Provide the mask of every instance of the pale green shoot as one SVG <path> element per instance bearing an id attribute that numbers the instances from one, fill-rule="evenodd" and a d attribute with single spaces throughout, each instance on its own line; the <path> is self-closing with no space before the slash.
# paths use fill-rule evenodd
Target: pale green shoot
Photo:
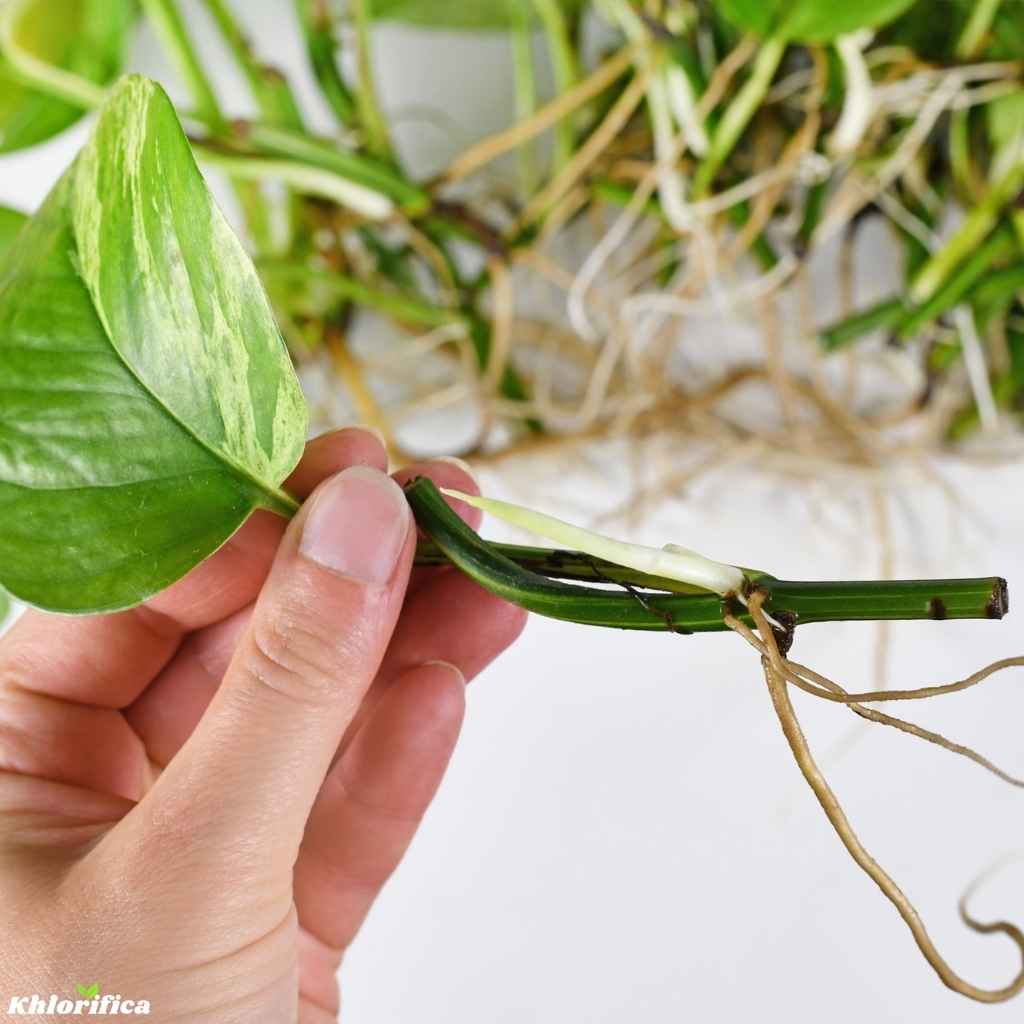
<path id="1" fill-rule="evenodd" d="M 443 493 L 548 540 L 603 560 L 650 575 L 663 577 L 703 588 L 723 596 L 740 594 L 746 579 L 739 568 L 709 559 L 689 549 L 674 545 L 658 548 L 616 540 L 570 524 L 556 518 L 504 501 L 471 495 L 453 489 L 441 488 Z"/>

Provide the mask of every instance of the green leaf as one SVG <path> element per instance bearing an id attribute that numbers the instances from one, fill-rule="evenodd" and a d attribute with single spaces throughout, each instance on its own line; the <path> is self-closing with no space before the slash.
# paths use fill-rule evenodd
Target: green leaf
<path id="1" fill-rule="evenodd" d="M 5 254 L 12 245 L 22 227 L 27 220 L 26 215 L 16 210 L 0 205 L 0 260 L 2 260 Z"/>
<path id="2" fill-rule="evenodd" d="M 94 135 L 21 234 L 0 276 L 0 547 L 0 583 L 29 604 L 71 613 L 130 607 L 179 578 L 225 542 L 256 506 L 290 514 L 296 505 L 279 487 L 302 453 L 307 416 L 300 389 L 255 270 L 205 186 L 170 102 L 158 85 L 132 76 L 118 84 L 101 113 Z"/>
<path id="3" fill-rule="evenodd" d="M 739 28 L 765 38 L 776 35 L 785 40 L 806 43 L 824 43 L 862 28 L 877 28 L 896 18 L 912 5 L 916 0 L 859 0 L 855 2 L 841 3 L 834 0 L 719 0 L 718 9 L 725 18 Z"/>
<path id="4" fill-rule="evenodd" d="M 135 16 L 134 0 L 28 0 L 17 20 L 14 37 L 17 45 L 32 56 L 100 85 L 110 82 L 120 73 L 129 32 Z M 23 83 L 18 74 L 4 59 L 0 57 L 0 153 L 15 151 L 41 142 L 61 132 L 80 118 L 85 111 L 80 108 Z"/>
<path id="5" fill-rule="evenodd" d="M 536 19 L 536 9 L 532 0 L 444 0 L 370 0 L 370 12 L 373 19 L 396 21 L 428 28 L 487 31 L 506 30 L 521 23 L 524 16 L 531 19 Z M 585 0 L 560 0 L 560 4 L 567 14 L 574 15 L 582 9 Z"/>
<path id="6" fill-rule="evenodd" d="M 784 6 L 776 0 L 720 0 L 717 9 L 724 19 L 743 31 L 753 33 L 761 37 L 767 37 L 777 28 Z"/>
<path id="7" fill-rule="evenodd" d="M 994 151 L 998 151 L 1012 144 L 1018 144 L 1024 137 L 1024 91 L 1018 91 L 995 98 L 985 106 L 989 135 Z"/>
<path id="8" fill-rule="evenodd" d="M 1017 61 L 1024 50 L 1024 0 L 1002 0 L 994 18 L 988 43 L 983 53 L 984 59 Z"/>
<path id="9" fill-rule="evenodd" d="M 0 587 L 0 625 L 1 627 L 9 615 L 11 610 L 11 604 L 10 597 L 4 589 Z"/>

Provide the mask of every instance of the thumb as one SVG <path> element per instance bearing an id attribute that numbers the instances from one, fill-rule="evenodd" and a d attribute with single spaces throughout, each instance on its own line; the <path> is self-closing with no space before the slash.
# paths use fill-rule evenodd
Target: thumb
<path id="1" fill-rule="evenodd" d="M 143 846 L 186 848 L 191 870 L 196 859 L 243 868 L 238 859 L 252 858 L 260 873 L 291 870 L 309 813 L 344 732 L 378 670 L 402 604 L 415 546 L 412 515 L 400 487 L 382 472 L 366 467 L 350 467 L 324 482 L 307 501 L 287 530 L 270 574 L 222 684 L 195 731 L 130 817 Z"/>

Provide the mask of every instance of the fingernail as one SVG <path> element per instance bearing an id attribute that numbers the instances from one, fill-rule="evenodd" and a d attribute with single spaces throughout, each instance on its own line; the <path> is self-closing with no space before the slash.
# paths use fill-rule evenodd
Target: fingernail
<path id="1" fill-rule="evenodd" d="M 422 663 L 422 668 L 433 667 L 439 667 L 447 670 L 461 681 L 464 686 L 466 682 L 464 674 L 460 668 L 452 663 L 439 659 L 432 659 Z"/>
<path id="2" fill-rule="evenodd" d="M 371 467 L 353 466 L 335 475 L 315 496 L 304 526 L 300 547 L 303 555 L 327 568 L 364 583 L 382 584 L 390 579 L 402 550 L 410 525 L 410 510 L 401 489 L 386 475 Z"/>
<path id="3" fill-rule="evenodd" d="M 475 472 L 468 462 L 458 457 L 446 455 L 434 456 L 432 461 L 446 463 L 455 467 L 467 474 L 474 483 L 478 482 Z"/>

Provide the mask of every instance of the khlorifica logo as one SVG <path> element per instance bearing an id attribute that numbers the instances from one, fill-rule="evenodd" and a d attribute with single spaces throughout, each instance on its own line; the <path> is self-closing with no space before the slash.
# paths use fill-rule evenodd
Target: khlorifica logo
<path id="1" fill-rule="evenodd" d="M 50 993 L 48 997 L 37 994 L 11 997 L 7 1010 L 7 1016 L 59 1017 L 82 1016 L 113 1016 L 150 1015 L 150 1001 L 123 998 L 118 994 L 100 994 L 99 984 L 94 982 L 89 984 L 76 983 L 77 998 L 69 998 Z"/>

